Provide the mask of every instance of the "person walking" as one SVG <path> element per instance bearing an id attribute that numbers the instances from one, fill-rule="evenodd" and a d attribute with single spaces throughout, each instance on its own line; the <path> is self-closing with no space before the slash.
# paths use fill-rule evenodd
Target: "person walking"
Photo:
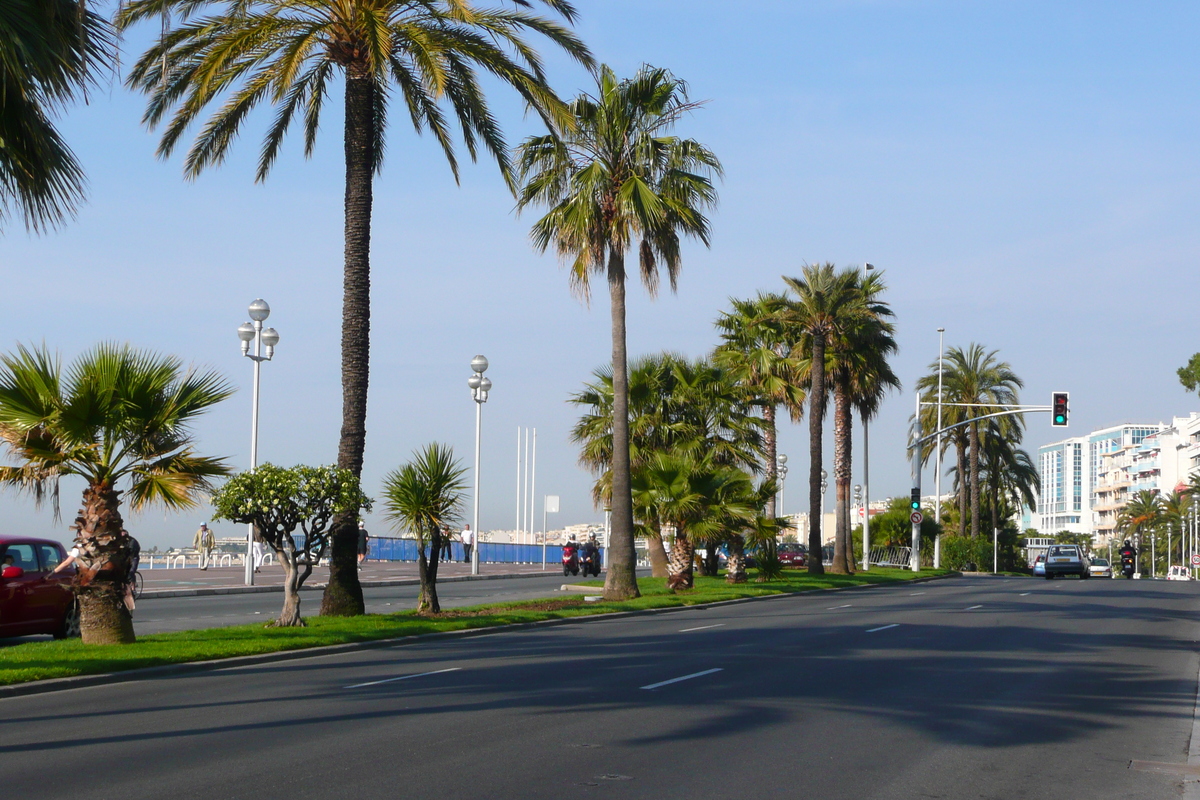
<path id="1" fill-rule="evenodd" d="M 475 542 L 474 538 L 474 534 L 471 529 L 469 524 L 466 524 L 460 536 L 463 545 L 464 553 L 464 563 L 470 563 L 472 559 L 472 550 Z"/>
<path id="2" fill-rule="evenodd" d="M 444 526 L 442 531 L 440 561 L 447 562 L 453 561 L 453 536 L 448 526 Z"/>
<path id="3" fill-rule="evenodd" d="M 369 535 L 365 527 L 365 522 L 360 520 L 358 524 L 358 535 L 357 552 L 358 568 L 361 572 L 369 549 Z"/>
<path id="4" fill-rule="evenodd" d="M 215 536 L 205 523 L 201 523 L 199 528 L 194 537 L 193 546 L 197 551 L 199 555 L 199 565 L 201 570 L 205 570 L 208 568 L 212 552 L 215 547 Z"/>

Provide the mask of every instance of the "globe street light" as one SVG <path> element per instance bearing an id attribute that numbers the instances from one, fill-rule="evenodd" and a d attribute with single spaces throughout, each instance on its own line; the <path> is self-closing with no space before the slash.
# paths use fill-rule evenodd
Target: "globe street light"
<path id="1" fill-rule="evenodd" d="M 786 465 L 788 459 L 785 454 L 778 454 L 776 460 L 776 472 L 779 482 L 779 503 L 778 516 L 784 516 L 783 505 L 784 507 L 784 483 L 788 470 Z"/>
<path id="2" fill-rule="evenodd" d="M 475 453 L 474 468 L 474 477 L 473 546 L 471 552 L 471 575 L 479 575 L 479 549 L 481 541 L 479 526 L 481 414 L 482 404 L 487 401 L 492 384 L 491 380 L 483 376 L 489 365 L 488 359 L 481 355 L 477 355 L 469 362 L 473 373 L 467 382 L 476 405 Z"/>
<path id="3" fill-rule="evenodd" d="M 242 355 L 253 360 L 252 421 L 250 463 L 251 472 L 257 465 L 260 370 L 261 362 L 273 360 L 274 350 L 280 338 L 274 328 L 263 328 L 263 322 L 270 316 L 270 306 L 260 298 L 253 301 L 248 308 L 248 314 L 254 322 L 246 322 L 239 326 L 237 333 L 240 340 Z M 245 568 L 245 585 L 254 585 L 254 527 L 251 523 L 248 528 Z M 254 345 L 254 352 L 250 353 L 252 341 Z"/>

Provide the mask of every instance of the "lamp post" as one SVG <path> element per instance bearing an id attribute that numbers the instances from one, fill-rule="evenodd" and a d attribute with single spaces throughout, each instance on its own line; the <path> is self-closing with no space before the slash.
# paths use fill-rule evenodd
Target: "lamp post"
<path id="1" fill-rule="evenodd" d="M 264 328 L 263 324 L 270 314 L 270 307 L 262 298 L 253 301 L 247 309 L 252 322 L 246 322 L 239 326 L 237 333 L 240 340 L 242 355 L 253 360 L 251 449 L 250 456 L 250 468 L 252 472 L 257 466 L 260 373 L 261 362 L 272 360 L 275 347 L 281 338 L 274 328 Z M 248 527 L 245 567 L 245 585 L 254 585 L 254 527 L 251 523 Z M 250 353 L 252 341 L 254 345 L 254 352 Z"/>
<path id="2" fill-rule="evenodd" d="M 480 465 L 481 413 L 482 404 L 486 402 L 492 385 L 491 380 L 483 376 L 489 365 L 488 360 L 483 355 L 478 355 L 469 362 L 474 374 L 467 381 L 476 405 L 474 477 L 474 488 L 473 531 L 474 544 L 471 557 L 471 575 L 479 575 L 479 551 L 481 540 L 479 525 Z"/>
<path id="3" fill-rule="evenodd" d="M 935 536 L 934 557 L 934 568 L 940 568 L 940 538 L 941 507 L 942 445 L 941 435 L 942 423 L 943 381 L 943 367 L 944 351 L 943 338 L 945 329 L 940 327 L 936 330 L 939 334 L 938 386 L 937 407 L 937 427 L 938 431 L 935 448 L 936 452 L 935 457 L 936 468 L 935 475 L 935 521 L 939 527 L 939 533 Z"/>
<path id="4" fill-rule="evenodd" d="M 779 502 L 778 517 L 784 517 L 784 485 L 788 469 L 786 465 L 788 460 L 786 454 L 778 454 L 776 460 L 776 472 L 779 482 Z"/>
<path id="5" fill-rule="evenodd" d="M 822 468 L 821 473 L 821 519 L 819 522 L 821 529 L 823 535 L 825 530 L 824 524 L 825 502 L 825 497 L 828 484 L 828 474 L 826 470 Z"/>
<path id="6" fill-rule="evenodd" d="M 864 537 L 863 541 L 864 553 L 863 558 L 864 570 L 869 562 L 868 540 L 866 536 L 865 522 L 867 514 L 862 502 L 863 498 L 863 486 L 857 483 L 853 488 L 854 505 L 859 509 L 864 521 Z"/>
<path id="7" fill-rule="evenodd" d="M 869 508 L 869 434 L 868 416 L 864 412 L 862 415 L 863 427 L 863 506 L 864 510 L 863 529 L 863 540 L 864 544 L 863 557 L 863 571 L 869 570 L 869 533 L 870 529 Z M 863 272 L 863 279 L 867 278 L 867 273 L 875 269 L 874 265 L 865 262 Z"/>

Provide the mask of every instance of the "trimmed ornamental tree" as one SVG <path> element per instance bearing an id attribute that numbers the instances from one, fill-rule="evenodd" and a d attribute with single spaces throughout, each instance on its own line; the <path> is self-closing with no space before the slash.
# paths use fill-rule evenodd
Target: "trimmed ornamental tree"
<path id="1" fill-rule="evenodd" d="M 258 536 L 271 547 L 285 572 L 283 610 L 273 626 L 284 627 L 305 626 L 300 614 L 299 589 L 329 548 L 333 519 L 339 515 L 356 515 L 362 510 L 370 511 L 372 501 L 362 493 L 358 480 L 352 471 L 332 466 L 286 468 L 267 463 L 250 472 L 243 472 L 230 479 L 213 497 L 214 518 L 254 525 Z"/>

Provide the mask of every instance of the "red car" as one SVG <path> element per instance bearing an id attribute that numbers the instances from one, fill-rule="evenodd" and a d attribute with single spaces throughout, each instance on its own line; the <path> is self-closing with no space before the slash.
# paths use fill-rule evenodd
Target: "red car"
<path id="1" fill-rule="evenodd" d="M 787 567 L 802 567 L 806 566 L 806 550 L 802 545 L 794 543 L 782 543 L 778 545 L 777 552 L 781 565 Z"/>
<path id="2" fill-rule="evenodd" d="M 57 574 L 51 574 L 52 569 L 67 557 L 63 545 L 51 540 L 9 536 L 0 536 L 0 616 L 0 637 L 49 634 L 59 639 L 79 635 L 79 612 L 71 587 L 75 571 L 73 566 Z"/>

